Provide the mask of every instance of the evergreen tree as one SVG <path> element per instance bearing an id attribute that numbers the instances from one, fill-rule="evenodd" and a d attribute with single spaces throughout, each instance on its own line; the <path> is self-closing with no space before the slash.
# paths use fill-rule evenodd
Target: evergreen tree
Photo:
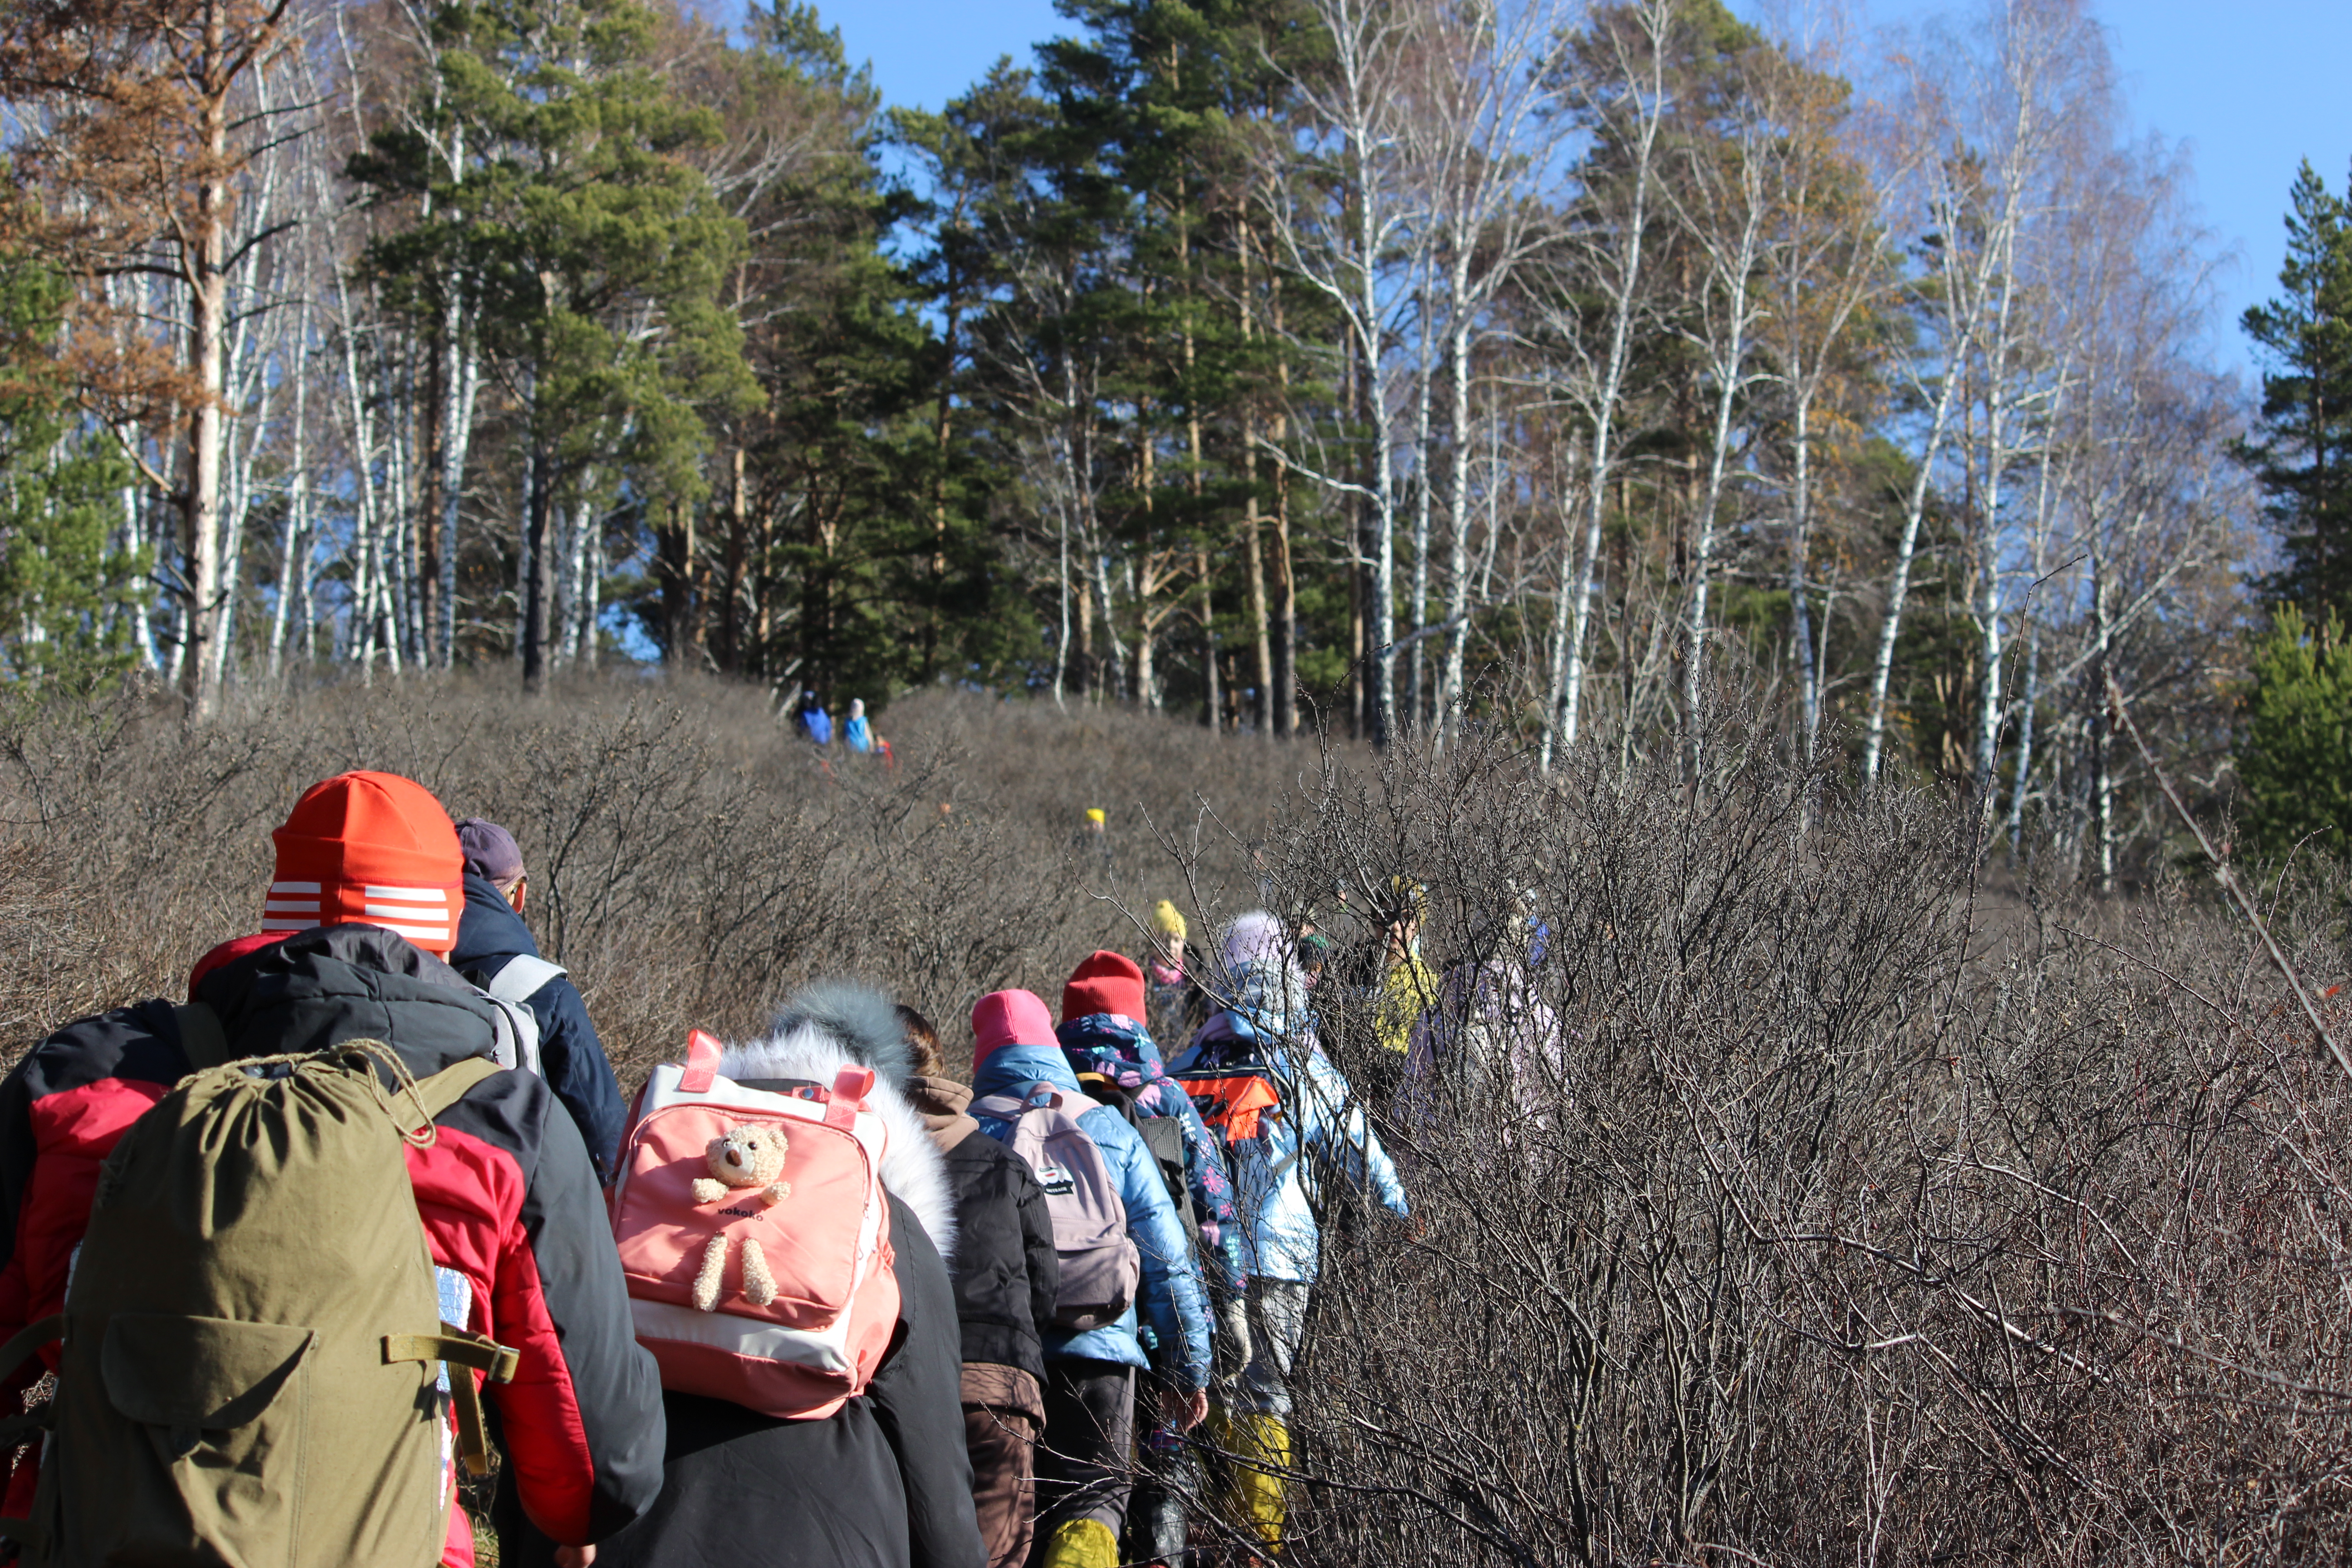
<path id="1" fill-rule="evenodd" d="M 2332 608 L 2315 623 L 2291 604 L 2274 611 L 2271 627 L 2257 644 L 2235 752 L 2235 768 L 2247 802 L 2238 822 L 2245 849 L 2261 857 L 2278 858 L 2305 847 L 2339 858 L 2352 848 L 2352 644 L 2347 644 L 2344 622 Z"/>
<path id="2" fill-rule="evenodd" d="M 77 417 L 54 345 L 68 286 L 55 273 L 17 258 L 0 258 L 0 671 L 17 682 L 37 680 L 80 685 L 109 679 L 128 668 L 135 658 L 122 606 L 146 596 L 147 562 L 119 548 L 114 538 L 122 490 L 131 481 L 130 465 L 111 440 Z"/>
<path id="3" fill-rule="evenodd" d="M 2242 325 L 2264 359 L 2262 409 L 2255 433 L 2238 446 L 2268 498 L 2267 510 L 2283 544 L 2284 563 L 2263 584 L 2270 598 L 2301 605 L 2315 617 L 2329 610 L 2352 613 L 2352 205 L 2328 191 L 2306 161 L 2299 168 L 2286 220 L 2289 248 L 2279 276 L 2281 295 L 2245 312 Z"/>
<path id="4" fill-rule="evenodd" d="M 756 404 L 737 317 L 719 305 L 719 284 L 745 245 L 742 222 L 721 210 L 688 154 L 717 136 L 716 116 L 677 97 L 649 63 L 653 15 L 633 0 L 488 0 L 446 12 L 439 90 L 421 89 L 413 124 L 432 132 L 451 119 L 465 127 L 475 161 L 453 171 L 430 137 L 408 127 L 378 134 L 350 172 L 382 200 L 415 203 L 415 222 L 369 247 L 368 262 L 395 300 L 436 314 L 432 289 L 454 276 L 478 308 L 481 342 L 523 418 L 526 468 L 522 665 L 527 685 L 544 678 L 554 582 L 550 519 L 557 506 L 603 500 L 626 488 L 646 507 L 700 499 L 709 416 Z"/>

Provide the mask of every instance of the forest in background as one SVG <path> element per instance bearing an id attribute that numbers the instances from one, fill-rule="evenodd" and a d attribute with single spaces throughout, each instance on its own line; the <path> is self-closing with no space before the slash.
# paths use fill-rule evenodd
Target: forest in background
<path id="1" fill-rule="evenodd" d="M 2221 781 L 2265 544 L 2244 388 L 2216 368 L 2208 258 L 2176 153 L 2128 126 L 2098 20 L 2076 0 L 1985 4 L 1906 40 L 1869 36 L 1829 7 L 1743 22 L 1715 0 L 1063 0 L 1064 30 L 934 114 L 888 107 L 813 6 L 756 5 L 732 31 L 656 0 L 12 0 L 0 7 L 0 91 L 13 180 L 0 209 L 0 663 L 19 685 L 143 672 L 205 716 L 234 689 L 515 662 L 523 681 L 638 657 L 870 705 L 939 681 L 1159 710 L 1275 737 L 1318 722 L 1378 743 L 1499 726 L 1551 766 L 1581 741 L 1629 767 L 1663 755 L 1700 779 L 1713 710 L 1759 716 L 1800 765 L 1827 748 L 1867 780 L 1896 763 L 1964 786 L 1984 834 L 2109 888 L 2162 827 L 2164 802 L 2112 725 L 2110 687 L 2139 712 L 2158 756 L 2205 793 Z"/>

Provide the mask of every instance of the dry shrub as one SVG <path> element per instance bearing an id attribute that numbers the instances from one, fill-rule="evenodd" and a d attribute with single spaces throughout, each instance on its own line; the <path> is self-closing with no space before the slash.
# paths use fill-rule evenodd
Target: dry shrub
<path id="1" fill-rule="evenodd" d="M 1071 714 L 942 689 L 898 704 L 877 721 L 899 758 L 895 771 L 834 747 L 825 761 L 772 715 L 759 690 L 709 680 L 620 676 L 576 681 L 537 701 L 500 681 L 467 678 L 327 688 L 251 706 L 222 721 L 191 730 L 164 704 L 122 697 L 99 705 L 28 709 L 0 721 L 0 1008 L 17 1050 L 68 1018 L 152 994 L 183 994 L 189 964 L 214 943 L 253 929 L 272 858 L 268 834 L 307 784 L 350 767 L 379 768 L 418 779 L 457 815 L 485 815 L 515 831 L 531 870 L 530 921 L 546 952 L 573 971 L 627 1085 L 698 1025 L 738 1036 L 757 1030 L 793 985 L 821 973 L 866 975 L 955 1029 L 982 991 L 1024 984 L 1054 997 L 1076 958 L 1099 944 L 1134 945 L 1118 907 L 1175 892 L 1147 826 L 1199 809 L 1193 793 L 1259 819 L 1282 795 L 1300 748 L 1265 748 L 1176 724 L 1098 710 Z M 1112 863 L 1075 840 L 1086 806 L 1109 812 Z"/>
<path id="2" fill-rule="evenodd" d="M 1694 801 L 1672 768 L 1591 754 L 1549 781 L 1502 737 L 1474 735 L 1444 755 L 1402 747 L 1371 771 L 1331 767 L 1287 816 L 1268 854 L 1277 899 L 1349 942 L 1373 940 L 1359 911 L 1396 874 L 1426 881 L 1432 909 L 1423 950 L 1443 973 L 1435 1038 L 1457 1047 L 1402 1089 L 1340 967 L 1318 990 L 1322 1035 L 1396 1150 L 1417 1214 L 1403 1226 L 1367 1208 L 1336 1170 L 1314 1173 L 1328 1227 L 1324 1273 L 1298 1376 L 1294 1560 L 1334 1563 L 2216 1562 L 2343 1554 L 2351 1415 L 2347 1080 L 2276 1006 L 2283 990 L 2235 921 L 2175 881 L 2137 904 L 2105 907 L 2055 889 L 1983 893 L 1959 810 L 1929 794 L 1891 788 L 1861 799 L 1730 732 L 1715 738 L 1713 775 Z M 2308 973 L 2337 967 L 2336 888 L 2291 897 Z M 1533 955 L 1526 910 L 1547 929 Z"/>

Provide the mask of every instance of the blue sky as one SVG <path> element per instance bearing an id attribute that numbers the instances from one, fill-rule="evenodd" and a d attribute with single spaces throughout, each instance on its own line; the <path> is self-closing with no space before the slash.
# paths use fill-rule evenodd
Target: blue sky
<path id="1" fill-rule="evenodd" d="M 2106 26 L 2138 130 L 2186 143 L 2196 165 L 2197 196 L 2224 262 L 2217 279 L 2224 309 L 2220 351 L 2230 363 L 2245 363 L 2234 320 L 2245 306 L 2268 293 L 2283 254 L 2282 214 L 2298 158 L 2309 156 L 2327 182 L 2340 189 L 2352 164 L 2352 94 L 2345 89 L 2345 68 L 2352 59 L 2352 0 L 2105 0 L 2093 7 Z M 1049 0 L 822 0 L 825 19 L 839 26 L 851 57 L 870 60 L 878 84 L 891 101 L 936 108 L 977 79 L 1003 53 L 1025 61 L 1029 45 L 1062 28 Z M 1948 9 L 1927 0 L 1867 0 L 1874 22 L 1900 25 Z"/>

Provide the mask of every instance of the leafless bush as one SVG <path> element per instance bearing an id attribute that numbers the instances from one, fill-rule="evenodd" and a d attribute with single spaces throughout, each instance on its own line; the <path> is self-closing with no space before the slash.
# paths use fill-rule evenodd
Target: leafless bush
<path id="1" fill-rule="evenodd" d="M 1428 884 L 1424 952 L 1443 973 L 1435 1072 L 1367 1097 L 1406 1170 L 1416 1221 L 1380 1223 L 1326 1172 L 1327 1258 L 1300 1375 L 1294 1555 L 1301 1562 L 1570 1563 L 2246 1561 L 2341 1553 L 2347 1535 L 2347 1087 L 2280 999 L 2244 929 L 2179 884 L 2124 908 L 2044 889 L 1985 895 L 1957 809 L 1916 791 L 1858 798 L 1730 735 L 1714 742 L 1718 773 L 1694 800 L 1673 771 L 1594 757 L 1549 782 L 1495 738 L 1437 757 L 1402 747 L 1374 771 L 1328 770 L 1268 847 L 1276 897 L 1344 942 L 1373 940 L 1360 913 L 1394 875 Z M 1394 1082 L 1361 998 L 1335 967 L 1317 994 L 1324 1041 L 1360 1086 Z M 2284 910 L 2308 973 L 2335 977 L 2340 889 L 2307 888 Z M 1204 872 L 1204 896 L 1248 894 Z"/>
<path id="2" fill-rule="evenodd" d="M 1262 748 L 1201 731 L 1098 710 L 1073 717 L 941 689 L 894 706 L 879 721 L 899 761 L 894 771 L 833 747 L 828 760 L 790 734 L 754 689 L 705 681 L 612 678 L 526 701 L 503 685 L 466 679 L 326 688 L 191 729 L 173 710 L 122 698 L 95 706 L 28 710 L 0 720 L 0 1011 L 17 1050 L 70 1016 L 156 994 L 181 994 L 190 963 L 215 942 L 253 929 L 272 856 L 268 836 L 305 785 L 348 767 L 375 767 L 416 777 L 457 815 L 487 815 L 514 828 L 532 868 L 530 919 L 547 952 L 573 970 L 627 1084 L 653 1060 L 676 1054 L 689 1026 L 748 1033 L 793 984 L 818 973 L 869 975 L 944 1021 L 961 1019 L 982 991 L 1018 984 L 1055 994 L 1076 955 L 1125 937 L 1113 894 L 1132 904 L 1165 869 L 1144 824 L 1192 810 L 1197 794 L 1260 821 L 1308 748 Z M 1112 863 L 1073 841 L 1088 805 L 1109 812 Z"/>

